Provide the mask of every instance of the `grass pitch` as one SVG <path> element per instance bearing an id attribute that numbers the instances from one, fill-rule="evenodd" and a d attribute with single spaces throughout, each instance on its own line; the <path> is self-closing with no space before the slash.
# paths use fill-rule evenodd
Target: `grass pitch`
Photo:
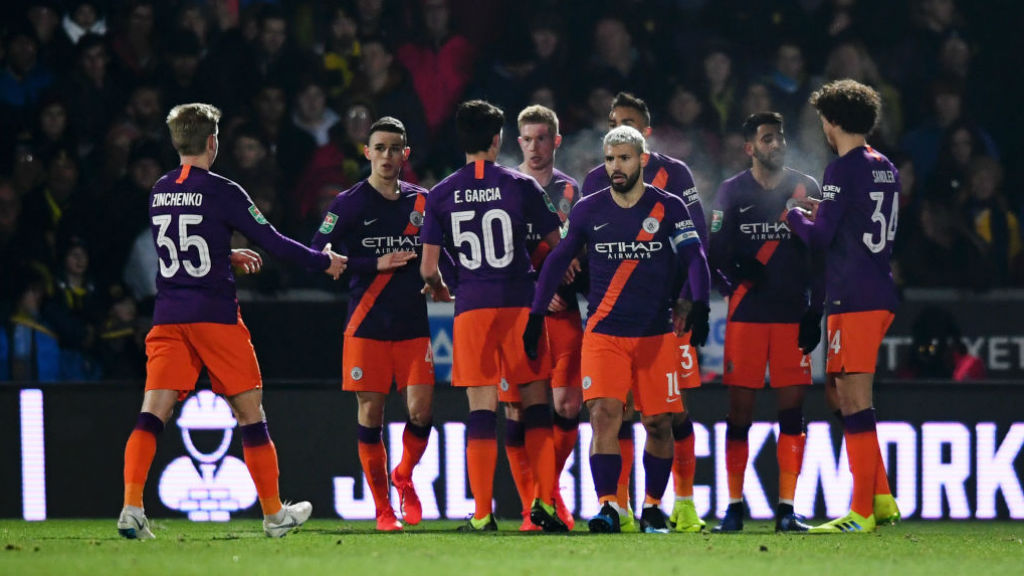
<path id="1" fill-rule="evenodd" d="M 398 534 L 375 534 L 371 523 L 313 520 L 281 541 L 264 538 L 259 520 L 198 524 L 182 520 L 152 519 L 155 541 L 128 541 L 117 536 L 115 518 L 100 520 L 53 520 L 37 523 L 0 519 L 0 575 L 142 575 L 207 576 L 223 574 L 290 576 L 337 574 L 367 576 L 452 574 L 459 575 L 522 574 L 572 575 L 680 574 L 697 575 L 734 574 L 741 576 L 767 575 L 830 574 L 861 575 L 1024 574 L 1024 523 L 996 522 L 909 522 L 862 536 L 775 535 L 769 522 L 748 522 L 746 531 L 738 535 L 588 535 L 583 521 L 571 535 L 520 534 L 512 531 L 519 524 L 509 520 L 499 523 L 504 530 L 496 534 L 456 534 L 454 522 L 428 522 Z"/>

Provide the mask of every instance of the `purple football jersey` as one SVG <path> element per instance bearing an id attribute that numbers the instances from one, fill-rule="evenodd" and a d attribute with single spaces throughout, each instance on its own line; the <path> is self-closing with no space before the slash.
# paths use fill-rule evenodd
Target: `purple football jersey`
<path id="1" fill-rule="evenodd" d="M 765 190 L 748 169 L 723 182 L 714 199 L 710 229 L 709 263 L 729 282 L 732 297 L 741 299 L 730 303 L 732 312 L 729 319 L 742 322 L 775 323 L 797 323 L 808 306 L 808 295 L 811 288 L 811 267 L 810 252 L 800 239 L 792 235 L 789 226 L 779 218 L 787 211 L 787 202 L 794 198 L 820 198 L 820 190 L 814 178 L 785 167 L 782 179 L 775 189 Z M 737 259 L 755 259 L 765 264 L 765 277 L 740 295 L 734 293 L 742 280 L 736 276 L 735 263 Z"/>
<path id="2" fill-rule="evenodd" d="M 531 263 L 526 243 L 529 226 L 542 238 L 560 226 L 555 207 L 535 180 L 508 168 L 487 161 L 476 161 L 461 168 L 435 186 L 428 196 L 424 223 L 421 233 L 423 243 L 442 246 L 453 256 L 458 272 L 458 292 L 455 305 L 455 314 L 479 308 L 526 307 L 532 301 L 534 286 Z"/>
<path id="3" fill-rule="evenodd" d="M 826 303 L 831 314 L 875 310 L 895 311 L 898 300 L 890 265 L 891 254 L 897 228 L 899 179 L 898 171 L 886 157 L 868 146 L 856 148 L 829 164 L 825 171 L 822 187 L 822 199 L 815 221 L 811 221 L 797 210 L 791 210 L 786 217 L 793 232 L 814 248 L 825 250 Z"/>
<path id="4" fill-rule="evenodd" d="M 567 222 L 569 213 L 580 197 L 580 189 L 577 181 L 556 168 L 553 172 L 552 177 L 547 185 L 542 187 L 546 193 L 549 201 L 554 205 L 562 227 L 563 233 L 567 230 Z M 531 261 L 537 269 L 543 266 L 543 261 L 549 250 L 541 235 L 535 233 L 529 225 L 527 240 L 527 247 L 531 257 Z M 566 303 L 567 307 L 564 312 L 571 313 L 579 313 L 579 304 L 576 297 L 575 283 L 571 285 L 560 286 L 558 292 Z"/>
<path id="5" fill-rule="evenodd" d="M 590 277 L 588 331 L 624 337 L 640 337 L 671 332 L 671 309 L 679 295 L 672 287 L 680 266 L 685 266 L 696 300 L 708 302 L 709 273 L 699 236 L 689 213 L 679 198 L 647 184 L 643 195 L 633 207 L 625 208 L 615 204 L 610 188 L 585 197 L 571 210 L 567 235 L 549 256 L 541 275 L 531 312 L 543 314 L 570 260 L 585 246 L 589 257 Z"/>
<path id="6" fill-rule="evenodd" d="M 651 151 L 648 163 L 643 172 L 644 183 L 654 186 L 680 198 L 686 206 L 694 222 L 702 243 L 707 245 L 708 241 L 707 230 L 704 212 L 691 170 L 683 161 Z M 587 196 L 610 186 L 610 180 L 603 163 L 590 170 L 585 178 L 582 189 L 582 196 Z"/>
<path id="7" fill-rule="evenodd" d="M 150 196 L 151 228 L 159 259 L 154 324 L 213 322 L 234 325 L 239 317 L 234 278 L 230 263 L 230 243 L 232 232 L 236 230 L 275 256 L 301 265 L 311 270 L 326 270 L 330 264 L 329 256 L 312 250 L 278 233 L 260 212 L 245 191 L 234 182 L 201 168 L 185 165 L 165 174 L 154 186 Z"/>
<path id="8" fill-rule="evenodd" d="M 420 292 L 423 282 L 419 274 L 418 260 L 413 260 L 391 272 L 377 273 L 377 258 L 390 252 L 411 251 L 421 254 L 420 230 L 422 226 L 427 190 L 405 182 L 399 182 L 399 197 L 395 200 L 387 200 L 366 180 L 339 194 L 332 202 L 311 244 L 314 249 L 321 250 L 329 241 L 335 251 L 346 254 L 349 258 L 347 270 L 350 274 L 350 294 L 346 334 L 362 338 L 395 341 L 429 336 L 426 300 Z"/>

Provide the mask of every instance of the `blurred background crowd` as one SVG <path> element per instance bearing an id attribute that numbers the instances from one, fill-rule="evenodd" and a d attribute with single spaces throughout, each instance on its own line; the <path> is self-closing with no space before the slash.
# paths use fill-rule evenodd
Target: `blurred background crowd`
<path id="1" fill-rule="evenodd" d="M 1014 61 L 1021 56 L 1024 12 L 1013 0 L 364 0 L 261 2 L 238 0 L 14 0 L 0 6 L 0 316 L 6 323 L 0 355 L 26 344 L 59 349 L 62 379 L 135 378 L 145 368 L 142 342 L 155 289 L 157 261 L 147 217 L 148 192 L 158 177 L 178 164 L 164 121 L 171 106 L 192 101 L 210 102 L 224 110 L 216 171 L 242 184 L 271 223 L 302 242 L 311 238 L 331 197 L 368 175 L 362 148 L 371 122 L 386 114 L 405 122 L 413 152 L 403 178 L 428 187 L 464 163 L 454 139 L 453 111 L 463 99 L 482 97 L 504 108 L 508 120 L 501 162 L 519 164 L 515 115 L 529 103 L 543 103 L 558 112 L 564 138 L 555 165 L 580 180 L 599 161 L 612 96 L 622 89 L 644 98 L 652 108 L 652 149 L 687 161 L 707 203 L 722 180 L 749 166 L 739 125 L 749 113 L 771 109 L 785 114 L 790 166 L 819 178 L 830 157 L 807 97 L 814 88 L 831 79 L 853 78 L 874 86 L 883 96 L 884 115 L 871 143 L 899 166 L 903 185 L 894 268 L 901 287 L 957 288 L 975 292 L 1024 285 L 1022 168 L 1017 163 L 1024 120 L 1017 107 L 1020 82 Z M 273 263 L 257 276 L 240 280 L 240 286 L 269 294 L 297 288 L 343 288 Z"/>

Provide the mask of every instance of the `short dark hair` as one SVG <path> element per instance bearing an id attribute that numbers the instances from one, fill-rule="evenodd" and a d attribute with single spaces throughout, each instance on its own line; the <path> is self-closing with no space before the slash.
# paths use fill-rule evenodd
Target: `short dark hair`
<path id="1" fill-rule="evenodd" d="M 461 103 L 456 114 L 456 129 L 458 142 L 463 151 L 468 154 L 486 151 L 490 148 L 494 136 L 500 133 L 504 125 L 505 116 L 501 109 L 483 100 L 472 100 Z"/>
<path id="2" fill-rule="evenodd" d="M 866 135 L 870 134 L 876 125 L 881 113 L 882 104 L 880 94 L 871 87 L 851 79 L 832 81 L 810 95 L 809 103 L 826 119 L 831 123 L 838 126 L 848 133 Z"/>
<path id="3" fill-rule="evenodd" d="M 387 132 L 401 135 L 404 143 L 408 141 L 406 129 L 403 123 L 396 118 L 389 116 L 384 116 L 375 121 L 370 127 L 367 137 L 367 144 L 375 132 Z"/>
<path id="4" fill-rule="evenodd" d="M 783 126 L 783 115 L 777 112 L 766 111 L 752 114 L 745 119 L 742 125 L 742 132 L 745 140 L 750 141 L 755 138 L 759 127 L 766 124 Z"/>
<path id="5" fill-rule="evenodd" d="M 620 107 L 625 107 L 632 108 L 640 112 L 643 116 L 646 126 L 650 126 L 651 122 L 651 117 L 649 109 L 645 101 L 631 93 L 622 91 L 618 93 L 614 98 L 611 105 L 612 109 Z"/>

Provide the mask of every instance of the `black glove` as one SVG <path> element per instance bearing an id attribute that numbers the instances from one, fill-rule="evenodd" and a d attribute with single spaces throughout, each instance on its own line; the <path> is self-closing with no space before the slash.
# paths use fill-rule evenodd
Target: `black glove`
<path id="1" fill-rule="evenodd" d="M 705 344 L 710 331 L 709 320 L 710 309 L 707 302 L 699 301 L 692 302 L 692 304 L 684 326 L 684 331 L 691 333 L 690 342 L 693 346 L 700 347 Z"/>
<path id="2" fill-rule="evenodd" d="M 733 263 L 736 276 L 742 281 L 748 281 L 752 284 L 756 285 L 765 279 L 765 274 L 766 266 L 754 257 L 748 256 L 736 258 Z"/>
<path id="3" fill-rule="evenodd" d="M 807 309 L 799 321 L 798 345 L 804 354 L 810 354 L 819 344 L 822 336 L 821 329 L 822 311 L 813 309 Z"/>
<path id="4" fill-rule="evenodd" d="M 544 315 L 531 313 L 522 337 L 525 353 L 531 360 L 535 360 L 538 356 L 538 345 L 543 332 L 544 322 Z"/>

